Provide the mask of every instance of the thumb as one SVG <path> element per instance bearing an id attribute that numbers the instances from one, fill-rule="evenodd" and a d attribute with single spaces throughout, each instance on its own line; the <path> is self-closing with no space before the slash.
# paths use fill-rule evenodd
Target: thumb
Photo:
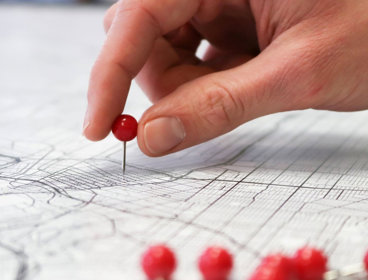
<path id="1" fill-rule="evenodd" d="M 259 56 L 241 66 L 228 70 L 207 75 L 192 81 L 181 86 L 147 110 L 140 121 L 138 133 L 138 143 L 142 151 L 149 156 L 159 156 L 178 151 L 183 149 L 206 141 L 230 131 L 245 122 L 261 116 L 277 112 L 294 109 L 301 109 L 309 106 L 306 102 L 302 103 L 295 93 L 295 90 L 301 90 L 303 85 L 295 86 L 296 80 L 301 76 L 302 67 L 297 67 L 294 59 L 287 50 L 272 50 L 262 52 Z"/>

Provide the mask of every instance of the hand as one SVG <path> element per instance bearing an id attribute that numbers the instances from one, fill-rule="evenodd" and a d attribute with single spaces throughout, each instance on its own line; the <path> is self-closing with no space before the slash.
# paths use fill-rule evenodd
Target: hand
<path id="1" fill-rule="evenodd" d="M 123 110 L 131 81 L 134 77 L 154 104 L 145 113 L 140 121 L 138 131 L 138 144 L 143 152 L 151 156 L 158 156 L 181 150 L 223 134 L 254 118 L 277 112 L 310 108 L 343 111 L 368 109 L 368 0 L 308 0 L 266 0 L 121 0 L 107 11 L 104 23 L 107 34 L 107 40 L 92 70 L 88 94 L 89 105 L 87 110 L 84 133 L 90 140 L 100 140 L 109 133 L 113 121 Z M 201 61 L 194 55 L 202 38 L 209 40 L 211 45 Z"/>

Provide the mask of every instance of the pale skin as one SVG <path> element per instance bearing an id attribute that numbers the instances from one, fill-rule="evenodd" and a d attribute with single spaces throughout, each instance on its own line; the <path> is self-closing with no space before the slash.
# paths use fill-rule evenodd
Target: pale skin
<path id="1" fill-rule="evenodd" d="M 311 108 L 340 111 L 368 110 L 368 0 L 162 0 L 120 0 L 107 11 L 104 21 L 107 39 L 92 70 L 88 93 L 88 107 L 83 134 L 89 139 L 95 141 L 105 138 L 111 130 L 112 122 L 123 110 L 131 82 L 134 77 L 153 104 L 144 114 L 139 122 L 138 133 L 138 143 L 141 150 L 149 156 L 159 156 L 178 151 L 211 139 L 234 129 L 243 123 L 262 116 L 278 112 Z M 201 39 L 207 39 L 211 44 L 202 60 L 194 55 Z"/>

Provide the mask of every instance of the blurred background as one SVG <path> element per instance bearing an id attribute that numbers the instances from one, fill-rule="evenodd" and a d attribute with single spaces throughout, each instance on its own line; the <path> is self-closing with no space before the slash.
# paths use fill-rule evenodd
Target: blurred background
<path id="1" fill-rule="evenodd" d="M 90 70 L 98 54 L 105 39 L 103 24 L 104 15 L 111 3 L 98 1 L 60 0 L 46 0 L 4 1 L 0 0 L 0 124 L 0 138 L 17 139 L 22 138 L 37 141 L 37 136 L 49 133 L 51 124 L 57 122 L 57 127 L 65 134 L 67 130 L 81 136 L 84 115 L 87 103 L 86 95 Z M 67 111 L 68 117 L 60 121 L 60 115 L 65 115 Z M 13 129 L 18 126 L 18 130 Z"/>

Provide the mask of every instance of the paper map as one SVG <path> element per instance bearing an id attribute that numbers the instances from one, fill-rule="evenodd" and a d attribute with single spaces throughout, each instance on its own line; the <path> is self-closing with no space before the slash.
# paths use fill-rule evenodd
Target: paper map
<path id="1" fill-rule="evenodd" d="M 148 158 L 140 152 L 135 141 L 129 142 L 127 148 L 127 170 L 124 176 L 121 169 L 122 145 L 111 136 L 99 143 L 90 143 L 82 137 L 81 130 L 89 70 L 103 40 L 101 22 L 105 8 L 28 7 L 0 6 L 0 24 L 13 29 L 1 28 L 0 69 L 0 280 L 32 280 L 97 280 L 145 279 L 138 264 L 142 252 L 151 244 L 165 242 L 176 251 L 179 264 L 175 279 L 195 280 L 200 278 L 196 265 L 199 254 L 209 245 L 222 245 L 234 253 L 235 267 L 232 280 L 246 279 L 264 255 L 273 252 L 291 253 L 305 244 L 323 248 L 330 257 L 330 267 L 335 268 L 359 262 L 368 246 L 368 112 L 340 113 L 316 111 L 291 112 L 269 116 L 248 123 L 228 134 L 209 142 L 172 155 L 160 158 Z M 133 83 L 126 111 L 138 118 L 149 105 L 139 88 Z"/>

